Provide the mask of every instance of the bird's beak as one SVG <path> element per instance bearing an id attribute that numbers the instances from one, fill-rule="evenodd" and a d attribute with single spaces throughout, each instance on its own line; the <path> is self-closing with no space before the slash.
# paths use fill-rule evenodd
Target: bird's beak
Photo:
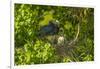
<path id="1" fill-rule="evenodd" d="M 61 23 L 57 20 L 55 21 L 58 26 L 59 24 Z"/>

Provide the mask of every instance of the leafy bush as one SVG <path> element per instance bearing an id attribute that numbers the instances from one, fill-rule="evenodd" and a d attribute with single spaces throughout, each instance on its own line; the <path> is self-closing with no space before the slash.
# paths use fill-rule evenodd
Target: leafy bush
<path id="1" fill-rule="evenodd" d="M 15 54 L 14 52 L 15 60 L 15 65 L 20 65 L 33 64 L 37 64 L 54 63 L 69 62 L 86 61 L 93 61 L 94 59 L 94 14 L 94 9 L 92 8 L 88 8 L 70 7 L 52 6 L 37 5 L 27 4 L 15 4 L 14 13 L 15 17 L 14 21 L 15 21 L 14 25 L 15 33 L 14 31 L 15 41 Z M 50 20 L 59 21 L 59 28 L 63 31 L 59 31 L 57 35 L 54 35 L 41 37 L 38 35 L 39 33 L 40 28 L 48 24 Z M 59 36 L 63 36 L 65 40 L 65 44 L 61 45 L 57 44 L 57 40 Z M 70 45 L 68 44 L 72 42 L 73 44 Z M 79 29 L 77 29 L 78 27 L 79 24 Z"/>

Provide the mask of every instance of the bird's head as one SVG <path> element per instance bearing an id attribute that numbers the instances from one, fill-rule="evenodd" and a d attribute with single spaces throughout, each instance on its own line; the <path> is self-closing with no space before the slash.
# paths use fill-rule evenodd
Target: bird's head
<path id="1" fill-rule="evenodd" d="M 49 25 L 54 24 L 59 27 L 59 21 L 57 20 L 50 20 L 49 23 Z"/>

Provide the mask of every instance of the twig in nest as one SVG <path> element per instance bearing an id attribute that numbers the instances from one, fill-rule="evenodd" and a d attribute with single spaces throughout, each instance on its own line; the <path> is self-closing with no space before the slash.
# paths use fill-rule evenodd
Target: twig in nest
<path id="1" fill-rule="evenodd" d="M 79 35 L 80 30 L 80 26 L 78 22 L 78 30 L 76 35 L 74 39 L 68 44 L 69 46 L 73 44 L 77 39 Z"/>

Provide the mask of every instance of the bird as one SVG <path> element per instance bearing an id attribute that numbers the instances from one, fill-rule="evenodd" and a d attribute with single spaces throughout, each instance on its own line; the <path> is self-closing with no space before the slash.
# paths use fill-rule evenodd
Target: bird
<path id="1" fill-rule="evenodd" d="M 40 36 L 44 37 L 45 36 L 50 35 L 54 35 L 58 34 L 59 30 L 59 26 L 56 21 L 51 21 L 53 20 L 49 21 L 48 25 L 46 25 L 40 28 L 39 35 Z"/>
<path id="2" fill-rule="evenodd" d="M 63 36 L 59 36 L 58 39 L 57 44 L 60 45 L 64 45 L 65 38 Z"/>

